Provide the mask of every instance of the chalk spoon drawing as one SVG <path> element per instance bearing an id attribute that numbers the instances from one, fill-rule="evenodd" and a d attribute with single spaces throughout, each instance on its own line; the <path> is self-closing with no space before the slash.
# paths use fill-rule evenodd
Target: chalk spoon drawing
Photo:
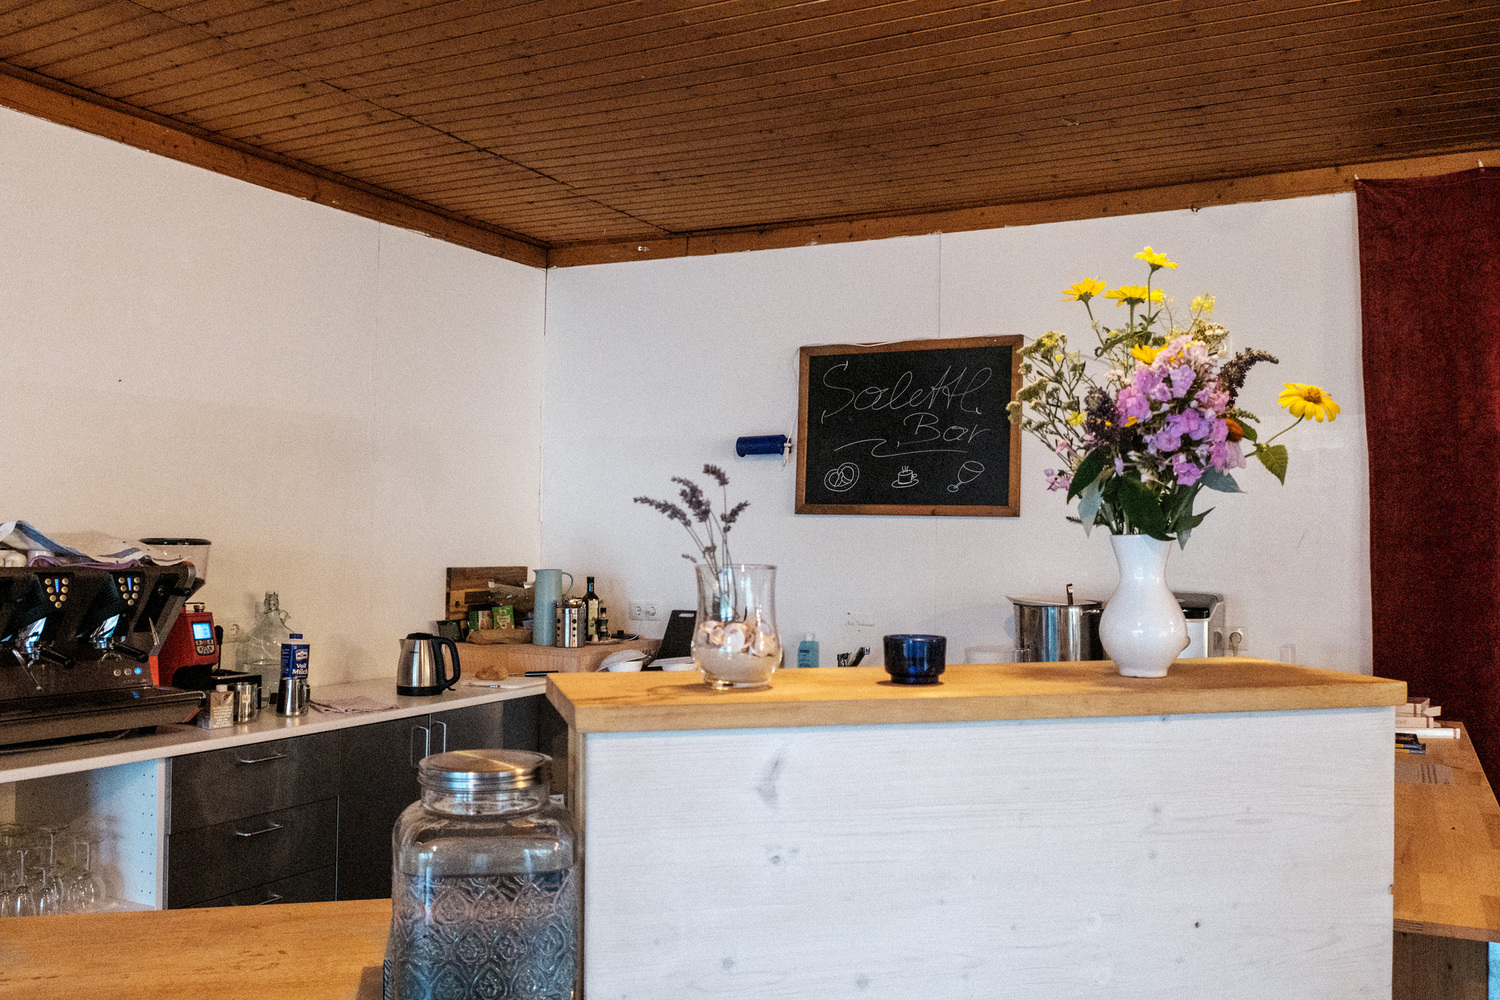
<path id="1" fill-rule="evenodd" d="M 900 471 L 895 478 L 892 484 L 893 488 L 907 488 L 918 484 L 920 480 L 913 471 L 907 466 L 902 466 Z"/>
<path id="2" fill-rule="evenodd" d="M 947 486 L 947 491 L 951 493 L 957 493 L 961 487 L 979 478 L 985 472 L 985 466 L 979 462 L 967 461 L 958 469 L 956 482 Z"/>
<path id="3" fill-rule="evenodd" d="M 826 472 L 824 479 L 824 485 L 830 492 L 842 493 L 852 489 L 859 479 L 860 471 L 859 467 L 851 462 L 846 462 Z"/>

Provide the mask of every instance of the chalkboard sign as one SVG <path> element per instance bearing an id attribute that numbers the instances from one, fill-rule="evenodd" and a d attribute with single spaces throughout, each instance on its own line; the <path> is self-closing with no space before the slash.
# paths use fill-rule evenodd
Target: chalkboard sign
<path id="1" fill-rule="evenodd" d="M 1009 423 L 1006 406 L 1020 388 L 1018 335 L 904 342 L 874 346 L 833 345 L 801 347 L 797 497 L 797 514 L 863 514 L 1019 516 L 1020 428 Z"/>

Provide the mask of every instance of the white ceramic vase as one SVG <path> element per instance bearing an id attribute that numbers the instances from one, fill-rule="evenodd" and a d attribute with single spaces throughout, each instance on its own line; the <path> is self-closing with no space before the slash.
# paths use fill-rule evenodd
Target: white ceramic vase
<path id="1" fill-rule="evenodd" d="M 1172 543 L 1141 534 L 1110 536 L 1119 569 L 1119 582 L 1100 619 L 1099 634 L 1106 653 L 1114 662 L 1122 675 L 1134 677 L 1162 677 L 1167 675 L 1169 665 L 1186 647 L 1189 641 L 1183 611 L 1166 583 L 1165 570 Z"/>

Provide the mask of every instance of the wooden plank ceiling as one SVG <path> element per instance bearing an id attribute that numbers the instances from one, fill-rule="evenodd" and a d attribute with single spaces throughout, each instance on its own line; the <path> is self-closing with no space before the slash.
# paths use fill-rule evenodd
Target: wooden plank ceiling
<path id="1" fill-rule="evenodd" d="M 1270 0 L 1216 3 L 1031 0 L 1005 2 L 834 0 L 511 0 L 0 0 L 0 69 L 30 82 L 241 150 L 539 248 L 664 238 L 840 219 L 915 215 L 1487 149 L 1500 145 L 1500 3 L 1390 0 L 1318 3 Z"/>

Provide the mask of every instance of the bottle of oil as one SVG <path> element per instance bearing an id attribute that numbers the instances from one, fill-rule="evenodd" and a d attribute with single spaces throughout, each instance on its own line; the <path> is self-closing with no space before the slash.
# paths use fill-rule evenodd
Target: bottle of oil
<path id="1" fill-rule="evenodd" d="M 587 584 L 586 592 L 582 598 L 585 604 L 586 614 L 584 637 L 585 642 L 594 641 L 599 637 L 596 631 L 597 622 L 601 601 L 595 590 L 594 577 L 590 576 L 586 578 Z"/>

